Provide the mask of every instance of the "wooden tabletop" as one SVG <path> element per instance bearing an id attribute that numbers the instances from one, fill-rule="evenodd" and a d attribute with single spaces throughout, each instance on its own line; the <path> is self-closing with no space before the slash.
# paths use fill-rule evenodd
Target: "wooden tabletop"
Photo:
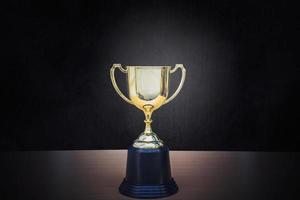
<path id="1" fill-rule="evenodd" d="M 179 187 L 178 193 L 165 199 L 187 200 L 192 199 L 198 200 L 217 199 L 299 199 L 300 188 L 299 175 L 299 153 L 261 152 L 231 152 L 209 151 L 170 151 L 172 174 Z M 11 199 L 49 199 L 58 200 L 62 199 L 83 200 L 133 199 L 122 195 L 118 191 L 118 187 L 125 175 L 126 157 L 127 152 L 123 150 L 84 150 L 82 151 L 70 151 L 4 152 L 0 153 L 1 167 L 0 176 L 1 187 L 0 200 Z"/>

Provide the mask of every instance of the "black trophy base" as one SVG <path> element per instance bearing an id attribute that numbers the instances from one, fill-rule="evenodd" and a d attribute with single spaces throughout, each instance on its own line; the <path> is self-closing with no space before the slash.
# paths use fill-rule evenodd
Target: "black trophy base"
<path id="1" fill-rule="evenodd" d="M 171 176 L 170 162 L 169 157 L 169 150 L 166 146 L 156 149 L 143 149 L 131 147 L 128 148 L 127 165 L 126 172 L 126 176 L 121 184 L 119 188 L 120 193 L 130 197 L 139 198 L 157 198 L 169 196 L 177 192 L 178 188 L 175 182 Z"/>
<path id="2" fill-rule="evenodd" d="M 120 186 L 119 191 L 124 195 L 136 198 L 160 198 L 172 195 L 178 191 L 178 187 L 173 179 L 167 183 L 160 185 L 133 185 L 129 183 L 126 179 L 124 179 Z"/>

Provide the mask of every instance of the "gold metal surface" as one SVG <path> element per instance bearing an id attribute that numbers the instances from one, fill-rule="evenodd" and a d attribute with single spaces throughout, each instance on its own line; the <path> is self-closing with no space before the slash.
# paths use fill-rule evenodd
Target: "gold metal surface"
<path id="1" fill-rule="evenodd" d="M 182 88 L 184 81 L 185 81 L 186 71 L 182 64 L 176 64 L 174 69 L 171 69 L 171 66 L 128 66 L 124 69 L 120 64 L 114 64 L 110 71 L 110 75 L 113 86 L 122 99 L 131 104 L 136 106 L 136 107 L 144 112 L 145 116 L 145 130 L 140 135 L 134 142 L 133 146 L 137 148 L 158 148 L 163 146 L 163 141 L 159 139 L 157 135 L 152 131 L 151 126 L 152 121 L 151 118 L 153 111 L 157 109 L 161 106 L 171 101 L 175 98 Z M 117 85 L 114 74 L 116 68 L 120 69 L 120 71 L 127 74 L 127 80 L 129 99 L 122 93 Z M 170 74 L 174 73 L 177 69 L 181 69 L 182 73 L 181 81 L 178 87 L 172 96 L 168 99 L 169 85 L 169 78 Z"/>

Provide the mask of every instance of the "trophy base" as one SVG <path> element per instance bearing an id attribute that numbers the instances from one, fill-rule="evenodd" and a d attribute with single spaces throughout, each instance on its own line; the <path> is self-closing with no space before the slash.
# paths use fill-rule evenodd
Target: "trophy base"
<path id="1" fill-rule="evenodd" d="M 169 196 L 179 191 L 177 185 L 171 176 L 171 173 L 169 157 L 169 152 L 168 147 L 164 146 L 156 149 L 145 149 L 130 147 L 128 149 L 127 163 L 126 176 L 121 184 L 119 188 L 120 193 L 130 197 L 137 198 L 157 198 Z"/>
<path id="2" fill-rule="evenodd" d="M 131 185 L 125 178 L 123 181 L 120 186 L 119 191 L 124 195 L 135 198 L 160 198 L 169 196 L 177 192 L 178 188 L 175 182 L 172 177 L 170 182 L 165 184 L 159 185 Z"/>

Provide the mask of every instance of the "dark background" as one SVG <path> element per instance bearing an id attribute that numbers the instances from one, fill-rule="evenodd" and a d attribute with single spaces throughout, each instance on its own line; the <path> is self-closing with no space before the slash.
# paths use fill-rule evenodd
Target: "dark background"
<path id="1" fill-rule="evenodd" d="M 299 124 L 299 67 L 296 63 L 299 46 L 298 8 L 287 1 L 268 3 L 260 1 L 162 1 L 94 1 L 71 1 L 14 1 L 1 7 L 4 21 L 2 25 L 2 46 L 4 58 L 1 62 L 3 88 L 2 119 L 0 148 L 6 150 L 79 149 L 108 149 L 127 148 L 144 128 L 143 113 L 122 100 L 113 89 L 109 76 L 109 69 L 114 62 L 124 65 L 174 65 L 178 63 L 184 64 L 187 70 L 187 79 L 181 92 L 172 103 L 162 107 L 153 114 L 153 128 L 171 149 L 292 151 L 299 150 L 297 135 L 300 131 Z M 171 92 L 177 87 L 180 77 L 180 72 L 171 77 Z M 117 76 L 119 85 L 125 91 L 125 76 L 119 72 Z"/>

